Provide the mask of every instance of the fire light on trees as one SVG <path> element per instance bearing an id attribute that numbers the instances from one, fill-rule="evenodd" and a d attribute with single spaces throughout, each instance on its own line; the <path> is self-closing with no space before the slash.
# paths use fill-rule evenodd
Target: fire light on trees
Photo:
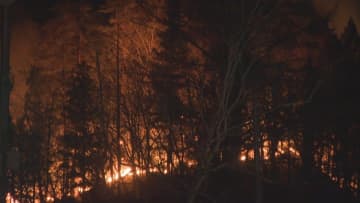
<path id="1" fill-rule="evenodd" d="M 120 202 L 127 198 L 147 202 L 152 199 L 173 198 L 164 202 L 246 202 L 247 195 L 254 194 L 250 199 L 262 203 L 270 186 L 274 191 L 290 184 L 304 193 L 303 181 L 312 186 L 319 184 L 330 185 L 340 193 L 346 191 L 359 196 L 359 166 L 360 100 L 355 96 L 359 90 L 360 39 L 356 20 L 349 20 L 348 26 L 340 38 L 329 27 L 329 20 L 320 16 L 308 1 L 256 0 L 198 1 L 172 0 L 96 0 L 90 1 L 50 1 L 45 10 L 40 12 L 26 1 L 19 2 L 20 7 L 38 15 L 27 19 L 38 34 L 35 41 L 23 26 L 16 29 L 17 37 L 32 38 L 30 65 L 14 63 L 13 79 L 6 81 L 6 91 L 13 85 L 19 85 L 19 78 L 23 79 L 24 100 L 12 102 L 13 112 L 18 112 L 16 118 L 7 116 L 3 120 L 14 120 L 11 125 L 1 126 L 9 131 L 11 147 L 20 161 L 18 168 L 13 160 L 1 160 L 4 187 L 0 188 L 6 196 L 6 203 L 75 201 L 84 202 L 105 202 L 115 199 Z M 22 61 L 22 39 L 14 47 L 14 60 Z M 232 190 L 242 187 L 256 191 L 240 195 L 243 190 Z M 23 15 L 14 17 L 14 23 L 23 22 Z M 1 146 L 1 155 L 9 151 Z M 1 90 L 1 96 L 8 93 Z"/>

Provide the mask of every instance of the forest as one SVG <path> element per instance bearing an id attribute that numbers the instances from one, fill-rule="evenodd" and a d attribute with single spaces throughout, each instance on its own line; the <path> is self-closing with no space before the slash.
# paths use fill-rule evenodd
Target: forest
<path id="1" fill-rule="evenodd" d="M 31 33 L 21 29 L 12 29 L 9 35 L 20 35 L 30 38 L 34 46 L 29 57 L 31 62 L 19 71 L 11 68 L 13 61 L 25 61 L 22 53 L 13 51 L 12 46 L 26 47 L 25 43 L 10 40 L 10 73 L 7 68 L 6 43 L 2 33 L 0 135 L 0 202 L 13 203 L 107 203 L 123 202 L 136 203 L 213 203 L 254 202 L 258 203 L 283 202 L 301 203 L 338 202 L 351 203 L 360 201 L 360 82 L 360 26 L 350 17 L 344 30 L 336 31 L 329 24 L 333 11 L 320 14 L 311 0 L 97 0 L 59 0 L 46 2 L 41 15 L 26 18 L 38 34 L 33 40 Z M 2 9 L 2 32 L 6 26 Z M 9 12 L 16 12 L 16 4 Z M 10 27 L 14 20 L 10 14 Z M 23 97 L 13 97 L 22 92 Z"/>

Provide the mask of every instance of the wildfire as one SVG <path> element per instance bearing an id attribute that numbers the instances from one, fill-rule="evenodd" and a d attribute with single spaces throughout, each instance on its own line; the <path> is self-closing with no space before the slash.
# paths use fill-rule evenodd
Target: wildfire
<path id="1" fill-rule="evenodd" d="M 277 145 L 277 150 L 275 153 L 275 157 L 278 157 L 285 154 L 289 153 L 291 156 L 296 157 L 300 157 L 300 152 L 295 148 L 293 139 L 289 141 L 285 140 L 282 140 L 284 141 L 279 141 Z M 247 160 L 253 160 L 254 158 L 254 150 L 252 149 L 248 150 L 245 150 L 241 151 L 239 158 L 240 161 L 244 162 Z M 270 158 L 270 154 L 269 149 L 270 145 L 270 141 L 267 140 L 263 142 L 262 152 L 262 156 L 264 160 L 269 160 Z"/>
<path id="2" fill-rule="evenodd" d="M 86 186 L 88 187 L 79 187 L 81 186 L 74 188 L 74 197 L 76 198 L 80 196 L 80 194 L 84 193 L 85 192 L 90 191 L 91 187 Z"/>
<path id="3" fill-rule="evenodd" d="M 133 176 L 132 168 L 128 166 L 124 166 L 125 165 L 121 166 L 121 169 L 119 173 L 114 166 L 112 171 L 110 170 L 106 172 L 105 179 L 107 184 L 110 184 L 114 182 L 119 181 L 120 178 L 124 178 Z M 137 168 L 135 173 L 138 175 L 140 175 L 141 171 L 138 169 Z"/>
<path id="4" fill-rule="evenodd" d="M 46 202 L 54 202 L 55 199 L 53 197 L 49 196 L 46 197 Z"/>
<path id="5" fill-rule="evenodd" d="M 12 197 L 10 193 L 7 193 L 6 198 L 6 203 L 20 203 L 20 202 Z"/>

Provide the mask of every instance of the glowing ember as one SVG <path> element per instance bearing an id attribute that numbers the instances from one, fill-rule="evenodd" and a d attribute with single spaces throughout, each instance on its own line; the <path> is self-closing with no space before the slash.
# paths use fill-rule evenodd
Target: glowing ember
<path id="1" fill-rule="evenodd" d="M 46 199 L 47 202 L 54 202 L 54 198 L 50 196 L 47 196 Z"/>
<path id="2" fill-rule="evenodd" d="M 80 194 L 84 193 L 85 192 L 90 191 L 91 187 L 85 186 L 87 187 L 78 187 L 74 188 L 74 197 L 76 198 L 80 196 Z"/>
<path id="3" fill-rule="evenodd" d="M 6 199 L 6 203 L 21 203 L 19 201 L 14 199 L 9 192 L 8 194 L 7 192 Z"/>
<path id="4" fill-rule="evenodd" d="M 122 174 L 119 176 L 124 177 L 128 175 L 131 175 L 131 169 L 132 168 L 128 167 L 124 169 L 122 169 L 120 174 Z"/>
<path id="5" fill-rule="evenodd" d="M 194 160 L 190 160 L 186 162 L 188 166 L 188 167 L 192 167 L 197 165 L 197 162 Z"/>
<path id="6" fill-rule="evenodd" d="M 121 169 L 120 174 L 117 170 L 113 169 L 113 171 L 109 171 L 107 172 L 105 177 L 106 183 L 110 184 L 119 180 L 121 176 L 121 178 L 123 178 L 128 177 L 133 175 L 131 167 L 127 166 L 121 166 Z M 137 176 L 138 175 L 140 174 L 140 170 L 137 169 L 136 172 Z"/>
<path id="7" fill-rule="evenodd" d="M 289 153 L 291 156 L 296 157 L 300 157 L 300 152 L 293 146 L 295 142 L 292 140 L 288 141 L 286 140 L 284 141 L 279 141 L 277 144 L 277 151 L 275 152 L 275 156 L 278 157 L 285 154 Z M 240 156 L 239 154 L 239 159 L 241 162 L 245 162 L 247 160 L 253 160 L 254 158 L 254 150 L 252 149 L 248 149 L 250 150 L 245 150 L 241 151 Z M 263 146 L 262 151 L 263 160 L 269 160 L 270 158 L 270 152 L 269 150 L 270 142 L 266 140 L 266 141 L 263 142 Z"/>

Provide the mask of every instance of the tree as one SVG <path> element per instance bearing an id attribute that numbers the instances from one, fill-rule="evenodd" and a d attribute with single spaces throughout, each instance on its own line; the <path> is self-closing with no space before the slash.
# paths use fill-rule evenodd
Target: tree
<path id="1" fill-rule="evenodd" d="M 24 114 L 17 124 L 18 126 L 17 137 L 15 141 L 17 147 L 22 154 L 21 165 L 22 170 L 14 174 L 12 181 L 15 196 L 19 199 L 25 201 L 36 200 L 45 201 L 46 196 L 55 196 L 56 190 L 56 186 L 53 181 L 55 176 L 50 171 L 55 159 L 55 153 L 57 149 L 55 143 L 54 134 L 56 122 L 54 96 L 56 92 L 51 92 L 45 97 L 45 92 L 48 91 L 48 87 L 42 84 L 47 82 L 47 78 L 42 69 L 32 65 L 27 81 L 28 89 L 26 95 L 26 100 L 24 108 Z M 29 194 L 28 188 L 33 188 L 36 192 L 32 192 L 31 197 Z M 29 154 L 36 154 L 36 156 L 25 156 Z"/>
<path id="2" fill-rule="evenodd" d="M 220 72 L 221 79 L 217 88 L 217 96 L 215 106 L 215 110 L 211 116 L 212 120 L 204 120 L 205 131 L 207 135 L 205 145 L 203 146 L 202 161 L 199 165 L 199 175 L 190 198 L 190 202 L 198 201 L 197 197 L 211 171 L 215 171 L 223 166 L 223 165 L 213 161 L 220 155 L 224 141 L 232 135 L 243 139 L 246 135 L 240 133 L 237 135 L 232 130 L 241 128 L 242 122 L 234 119 L 234 115 L 238 113 L 238 109 L 245 106 L 245 102 L 250 92 L 248 86 L 249 73 L 254 69 L 255 59 L 249 53 L 249 44 L 257 30 L 257 26 L 261 18 L 266 16 L 264 10 L 265 6 L 258 1 L 253 3 L 247 2 L 239 8 L 233 5 L 237 2 L 229 1 L 223 5 L 221 12 L 227 12 L 226 17 L 220 20 L 225 20 L 222 29 L 227 31 L 224 33 L 232 33 L 219 38 L 227 45 L 226 53 L 223 63 L 218 63 Z M 239 12 L 235 8 L 243 9 L 243 11 L 248 10 L 250 13 L 242 13 L 239 17 Z M 261 201 L 262 194 L 257 194 L 258 202 Z M 262 185 L 257 185 L 258 189 Z"/>
<path id="3" fill-rule="evenodd" d="M 75 3 L 70 1 L 66 1 L 55 4 L 51 9 L 53 15 L 46 21 L 41 26 L 42 43 L 37 49 L 35 61 L 34 62 L 49 79 L 47 88 L 41 88 L 39 96 L 43 101 L 53 97 L 54 114 L 56 119 L 53 124 L 54 131 L 52 133 L 55 141 L 64 138 L 58 133 L 63 133 L 73 126 L 67 126 L 68 124 L 72 125 L 66 114 L 68 113 L 67 102 L 69 89 L 72 84 L 69 84 L 69 80 L 81 61 L 85 61 L 93 67 L 96 65 L 96 57 L 95 50 L 100 50 L 100 45 L 103 39 L 100 31 L 102 27 L 99 25 L 105 22 L 105 18 L 96 12 L 96 8 L 89 4 L 82 2 Z M 56 170 L 61 170 L 57 163 L 63 163 L 63 167 L 67 168 L 66 164 L 61 156 L 56 156 L 54 161 L 56 164 L 51 165 L 52 177 L 56 177 L 56 183 L 58 187 L 62 187 L 62 191 L 57 193 L 65 196 L 70 190 L 66 182 L 68 181 L 65 173 L 56 173 Z M 61 141 L 57 143 L 55 151 L 61 152 L 61 149 L 63 153 L 57 153 L 67 156 L 71 155 L 65 153 L 62 144 L 65 143 Z M 93 117 L 92 123 L 94 128 L 99 132 L 99 125 L 100 121 Z M 94 104 L 94 114 L 100 114 L 98 106 Z M 91 80 L 97 76 L 89 70 L 89 76 Z M 104 171 L 98 167 L 97 175 Z M 99 101 L 97 97 L 93 97 L 94 101 Z M 100 137 L 100 135 L 96 135 L 100 139 L 106 139 Z M 99 158 L 103 153 L 98 153 Z"/>
<path id="4" fill-rule="evenodd" d="M 158 94 L 157 101 L 160 122 L 164 122 L 168 129 L 166 145 L 167 145 L 167 170 L 170 175 L 173 170 L 173 160 L 176 144 L 176 136 L 173 127 L 184 113 L 183 105 L 178 95 L 179 90 L 184 84 L 188 75 L 188 66 L 186 65 L 187 57 L 187 51 L 186 44 L 179 35 L 179 31 L 182 25 L 181 12 L 181 6 L 180 1 L 177 0 L 173 1 L 167 1 L 166 13 L 167 21 L 167 26 L 164 31 L 159 33 L 160 39 L 161 49 L 157 54 L 157 60 L 158 62 L 150 73 L 154 90 Z"/>
<path id="5" fill-rule="evenodd" d="M 98 134 L 98 126 L 95 119 L 95 115 L 97 111 L 96 105 L 91 101 L 95 101 L 95 85 L 89 74 L 90 67 L 83 62 L 76 67 L 70 78 L 70 85 L 67 92 L 66 115 L 68 122 L 65 131 L 63 141 L 64 149 L 65 163 L 69 170 L 67 176 L 67 178 L 70 183 L 70 188 L 75 188 L 79 187 L 84 188 L 94 185 L 102 176 L 99 171 L 103 170 L 104 165 L 103 161 L 102 153 L 98 152 L 102 140 L 101 135 Z"/>
<path id="6" fill-rule="evenodd" d="M 341 37 L 342 44 L 346 47 L 348 52 L 352 52 L 352 54 L 358 54 L 358 49 L 356 45 L 359 44 L 359 34 L 357 30 L 356 25 L 353 19 L 351 18 L 350 18 L 346 27 L 345 28 L 344 32 Z"/>
<path id="7" fill-rule="evenodd" d="M 149 142 L 148 145 L 142 148 L 143 140 L 141 131 L 144 127 L 149 132 L 152 118 L 149 114 L 152 109 L 152 100 L 148 98 L 152 91 L 148 81 L 151 62 L 154 54 L 152 53 L 157 45 L 156 27 L 152 21 L 143 13 L 138 11 L 142 9 L 139 8 L 136 1 L 107 0 L 100 11 L 109 16 L 109 26 L 102 32 L 106 37 L 106 41 L 104 45 L 103 64 L 108 67 L 105 79 L 111 91 L 105 91 L 108 96 L 107 112 L 110 117 L 110 127 L 111 131 L 109 140 L 111 140 L 111 152 L 113 157 L 109 159 L 112 173 L 121 171 L 122 166 L 130 164 L 134 170 L 139 167 L 143 170 L 143 164 L 139 162 L 145 161 L 150 166 L 150 161 L 145 156 L 150 154 L 150 142 L 149 133 L 145 133 Z M 127 138 L 131 128 L 131 139 Z M 147 165 L 144 170 L 150 170 Z"/>

